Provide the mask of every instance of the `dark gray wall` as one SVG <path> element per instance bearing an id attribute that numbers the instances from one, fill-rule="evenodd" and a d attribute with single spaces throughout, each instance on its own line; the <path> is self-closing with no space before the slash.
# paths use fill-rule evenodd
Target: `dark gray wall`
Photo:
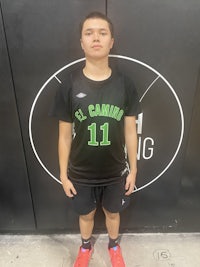
<path id="1" fill-rule="evenodd" d="M 30 230 L 35 228 L 34 215 L 34 209 L 32 204 L 30 187 L 29 186 L 28 174 L 25 157 L 25 153 L 21 133 L 20 120 L 16 98 L 15 91 L 7 46 L 7 42 L 5 32 L 2 16 L 0 16 L 0 88 L 1 92 L 0 103 L 0 119 L 1 123 L 0 138 L 0 230 L 10 230 L 14 229 L 21 230 Z"/>
<path id="2" fill-rule="evenodd" d="M 200 37 L 198 33 L 200 4 L 194 0 L 189 2 L 184 0 L 161 3 L 157 0 L 123 1 L 68 1 L 30 1 L 20 0 L 16 2 L 1 0 L 0 35 L 1 55 L 0 68 L 1 86 L 0 115 L 2 128 L 0 142 L 0 200 L 0 231 L 57 231 L 61 230 L 78 231 L 77 217 L 72 210 L 60 184 L 51 177 L 59 178 L 57 154 L 57 122 L 47 115 L 55 92 L 59 84 L 57 78 L 62 81 L 66 73 L 81 62 L 61 70 L 61 68 L 83 56 L 79 43 L 78 27 L 80 19 L 93 9 L 109 14 L 115 26 L 115 47 L 111 53 L 129 57 L 120 59 L 112 58 L 111 62 L 126 70 L 134 79 L 141 98 L 153 81 L 155 82 L 141 101 L 143 109 L 143 131 L 137 135 L 141 141 L 141 152 L 146 142 L 146 150 L 139 155 L 137 184 L 138 191 L 133 194 L 130 207 L 122 214 L 122 231 L 200 231 L 200 217 L 199 213 L 200 203 L 199 189 L 200 185 L 199 152 L 198 148 L 200 127 L 198 122 L 200 118 L 199 102 L 200 98 L 199 68 L 200 48 Z M 31 131 L 36 152 L 44 166 L 40 164 L 33 151 L 29 138 L 29 121 L 31 117 Z M 96 229 L 100 230 L 104 229 L 104 219 L 100 210 L 97 215 Z M 181 109 L 184 119 L 184 133 L 180 148 L 176 150 L 182 133 Z M 154 154 L 148 158 L 151 146 Z M 60 69 L 56 77 L 52 76 Z M 176 151 L 176 157 L 171 161 Z M 45 168 L 51 173 L 46 173 Z M 153 139 L 154 145 L 150 143 Z M 156 181 L 151 183 L 156 177 Z"/>

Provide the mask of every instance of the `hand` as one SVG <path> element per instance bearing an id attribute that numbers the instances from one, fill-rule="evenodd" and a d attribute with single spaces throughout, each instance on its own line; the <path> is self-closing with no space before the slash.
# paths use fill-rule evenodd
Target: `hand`
<path id="1" fill-rule="evenodd" d="M 77 193 L 76 190 L 73 185 L 71 181 L 66 177 L 64 178 L 66 179 L 61 179 L 62 183 L 62 185 L 67 196 L 71 198 L 75 196 L 74 195 L 78 194 Z"/>
<path id="2" fill-rule="evenodd" d="M 134 173 L 130 172 L 126 179 L 125 189 L 126 191 L 125 195 L 130 195 L 133 191 L 135 186 L 136 174 L 137 173 Z"/>

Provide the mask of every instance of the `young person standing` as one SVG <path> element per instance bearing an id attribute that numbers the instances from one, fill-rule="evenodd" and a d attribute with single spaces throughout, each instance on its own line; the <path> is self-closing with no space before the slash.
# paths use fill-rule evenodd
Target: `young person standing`
<path id="1" fill-rule="evenodd" d="M 128 206 L 130 199 L 130 194 L 134 191 L 137 169 L 137 162 L 136 158 L 137 148 L 136 117 L 140 110 L 138 96 L 133 84 L 130 79 L 116 70 L 111 68 L 109 64 L 109 54 L 114 44 L 113 27 L 112 22 L 104 15 L 98 12 L 93 12 L 88 15 L 81 24 L 81 37 L 80 42 L 86 58 L 84 67 L 72 72 L 56 94 L 53 113 L 59 120 L 59 142 L 58 146 L 59 154 L 60 176 L 65 193 L 70 199 L 75 210 L 79 215 L 79 223 L 82 242 L 74 267 L 80 266 L 84 267 L 88 266 L 91 255 L 93 251 L 91 240 L 97 203 L 101 203 L 105 216 L 105 221 L 109 239 L 108 249 L 113 267 L 123 267 L 125 266 L 118 240 L 119 236 L 120 218 L 120 212 Z M 128 155 L 128 165 L 126 154 Z"/>

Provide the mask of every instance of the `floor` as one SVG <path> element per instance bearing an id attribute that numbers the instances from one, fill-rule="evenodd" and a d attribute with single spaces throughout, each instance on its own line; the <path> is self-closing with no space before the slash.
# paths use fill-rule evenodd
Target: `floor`
<path id="1" fill-rule="evenodd" d="M 180 234 L 122 234 L 120 243 L 126 264 L 127 267 L 200 267 L 200 233 L 182 233 Z M 80 245 L 80 235 L 70 234 L 61 234 L 57 235 L 0 235 L 0 267 L 72 267 Z M 107 249 L 107 235 L 103 234 L 98 235 L 94 235 L 94 252 L 89 267 L 106 267 L 111 266 Z"/>

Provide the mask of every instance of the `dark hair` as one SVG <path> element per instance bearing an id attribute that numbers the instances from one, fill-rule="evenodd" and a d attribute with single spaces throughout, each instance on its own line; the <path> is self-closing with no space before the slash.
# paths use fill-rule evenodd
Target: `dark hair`
<path id="1" fill-rule="evenodd" d="M 87 15 L 80 24 L 79 31 L 80 29 L 80 35 L 81 37 L 84 22 L 88 19 L 97 18 L 105 20 L 108 23 L 112 38 L 113 36 L 114 38 L 114 29 L 112 21 L 104 14 L 100 12 L 94 11 L 96 12 L 92 12 Z"/>

